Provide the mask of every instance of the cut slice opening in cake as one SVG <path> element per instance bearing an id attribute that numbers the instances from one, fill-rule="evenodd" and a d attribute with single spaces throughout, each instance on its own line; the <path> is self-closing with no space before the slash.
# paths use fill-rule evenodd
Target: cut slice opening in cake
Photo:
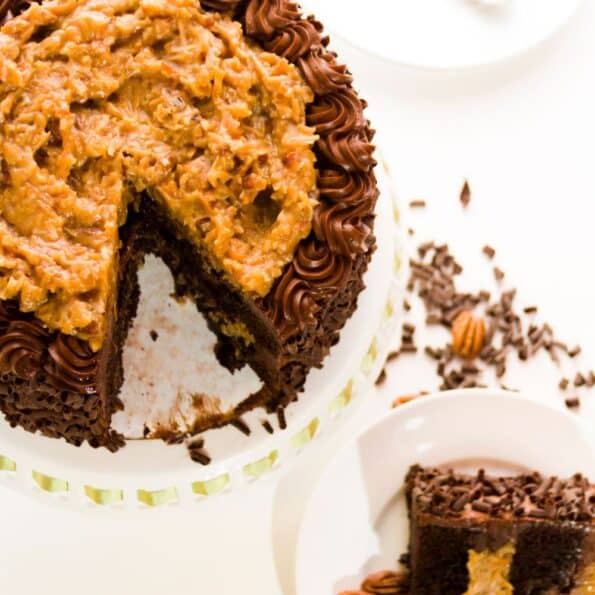
<path id="1" fill-rule="evenodd" d="M 260 390 L 262 383 L 249 365 L 233 373 L 220 365 L 213 352 L 218 338 L 209 329 L 206 321 L 191 300 L 181 300 L 174 295 L 174 282 L 171 273 L 161 259 L 149 254 L 139 272 L 140 298 L 136 316 L 127 337 L 123 353 L 125 377 L 120 393 L 124 408 L 115 414 L 111 426 L 126 438 L 167 438 L 171 441 L 197 432 L 197 428 L 210 427 L 222 421 L 252 394 Z"/>

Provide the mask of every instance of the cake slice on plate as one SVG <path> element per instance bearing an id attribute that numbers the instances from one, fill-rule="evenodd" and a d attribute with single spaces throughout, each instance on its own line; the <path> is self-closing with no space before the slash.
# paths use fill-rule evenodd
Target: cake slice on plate
<path id="1" fill-rule="evenodd" d="M 536 472 L 515 477 L 491 477 L 481 471 L 475 476 L 413 466 L 406 477 L 406 491 L 411 525 L 409 557 L 411 593 L 418 595 L 486 595 L 509 594 L 521 595 L 571 593 L 578 595 L 595 592 L 595 487 L 584 477 L 578 474 L 567 480 L 543 476 Z"/>

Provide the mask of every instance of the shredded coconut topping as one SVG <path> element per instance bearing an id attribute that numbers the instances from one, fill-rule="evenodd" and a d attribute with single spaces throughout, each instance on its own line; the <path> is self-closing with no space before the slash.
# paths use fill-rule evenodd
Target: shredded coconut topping
<path id="1" fill-rule="evenodd" d="M 305 107 L 314 97 L 294 66 L 279 56 L 264 51 L 244 37 L 240 25 L 224 15 L 203 12 L 196 0 L 55 0 L 33 7 L 0 29 L 0 300 L 19 298 L 21 310 L 33 312 L 51 328 L 86 339 L 98 350 L 105 334 L 106 316 L 113 304 L 117 273 L 118 229 L 123 224 L 131 199 L 142 190 L 150 193 L 232 283 L 247 293 L 264 297 L 310 231 L 317 190 L 312 146 L 317 137 L 305 123 Z"/>

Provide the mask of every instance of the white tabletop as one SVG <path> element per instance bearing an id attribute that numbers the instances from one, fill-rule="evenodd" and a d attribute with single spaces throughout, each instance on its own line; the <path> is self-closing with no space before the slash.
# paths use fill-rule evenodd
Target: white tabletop
<path id="1" fill-rule="evenodd" d="M 543 315 L 566 341 L 586 346 L 581 365 L 586 369 L 595 367 L 595 276 L 592 262 L 595 248 L 595 3 L 587 1 L 577 16 L 554 41 L 514 61 L 479 71 L 437 74 L 400 69 L 336 43 L 370 105 L 370 115 L 404 203 L 421 197 L 429 203 L 425 212 L 404 212 L 420 238 L 447 240 L 467 267 L 464 280 L 473 288 L 484 283 L 489 271 L 479 251 L 485 242 L 498 248 L 497 261 L 525 304 L 538 303 Z M 123 523 L 113 512 L 86 517 L 20 497 L 9 491 L 0 491 L 0 588 L 3 593 L 63 595 L 242 594 L 274 595 L 293 594 L 293 559 L 299 519 L 311 486 L 331 454 L 355 432 L 386 410 L 394 396 L 437 385 L 429 367 L 421 358 L 396 363 L 386 384 L 367 399 L 339 432 L 326 439 L 322 437 L 294 463 L 243 491 L 198 504 L 191 513 L 170 509 L 148 510 L 142 519 Z M 506 383 L 527 389 L 534 398 L 560 402 L 556 384 L 560 375 L 542 360 L 512 372 Z M 468 178 L 474 195 L 468 212 L 464 213 L 457 200 L 463 179 Z M 581 415 L 595 424 L 595 394 L 584 397 Z"/>

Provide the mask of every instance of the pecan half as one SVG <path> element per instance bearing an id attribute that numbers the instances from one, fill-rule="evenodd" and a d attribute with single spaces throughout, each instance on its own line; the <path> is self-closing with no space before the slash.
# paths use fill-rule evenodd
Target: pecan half
<path id="1" fill-rule="evenodd" d="M 485 324 L 483 318 L 475 317 L 470 310 L 465 310 L 457 316 L 452 325 L 452 342 L 454 352 L 459 356 L 466 359 L 474 359 L 479 355 L 484 345 L 485 337 Z"/>

